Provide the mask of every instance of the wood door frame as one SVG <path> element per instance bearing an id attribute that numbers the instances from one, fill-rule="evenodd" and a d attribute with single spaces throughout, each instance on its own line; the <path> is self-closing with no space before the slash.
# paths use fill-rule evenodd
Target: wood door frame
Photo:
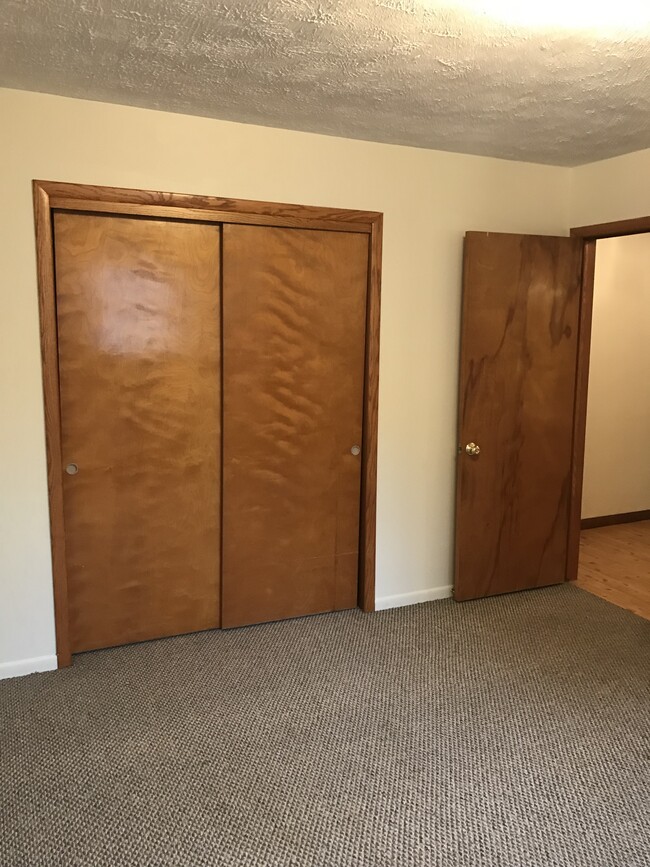
<path id="1" fill-rule="evenodd" d="M 231 223 L 363 233 L 369 235 L 369 254 L 364 375 L 363 438 L 361 478 L 359 581 L 358 605 L 365 612 L 375 611 L 377 448 L 380 305 L 383 213 L 373 211 L 351 210 L 173 193 L 34 180 L 32 184 L 34 209 L 47 463 L 47 472 L 57 659 L 59 668 L 71 664 L 71 648 L 69 636 L 67 582 L 61 453 L 61 427 L 54 257 L 53 212 L 105 213 L 207 222 Z"/>
<path id="2" fill-rule="evenodd" d="M 579 323 L 574 414 L 570 503 L 566 580 L 576 580 L 578 573 L 585 446 L 588 386 L 595 272 L 596 244 L 598 240 L 650 232 L 650 215 L 621 221 L 571 228 L 570 235 L 583 240 L 583 264 L 580 297 Z"/>

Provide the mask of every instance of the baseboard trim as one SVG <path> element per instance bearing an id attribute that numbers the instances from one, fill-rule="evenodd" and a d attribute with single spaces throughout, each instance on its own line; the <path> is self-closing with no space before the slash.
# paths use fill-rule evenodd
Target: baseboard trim
<path id="1" fill-rule="evenodd" d="M 426 602 L 448 598 L 452 596 L 453 586 L 446 586 L 377 598 L 375 602 L 375 610 L 377 611 L 409 606 Z M 56 655 L 49 655 L 10 662 L 0 663 L 0 680 L 27 675 L 33 673 L 55 670 L 58 666 Z"/>
<path id="2" fill-rule="evenodd" d="M 53 670 L 57 668 L 57 659 L 56 655 L 44 656 L 19 660 L 11 662 L 0 663 L 0 680 L 27 675 L 33 673 Z"/>
<path id="3" fill-rule="evenodd" d="M 588 529 L 640 521 L 650 520 L 650 509 L 639 511 L 587 518 L 581 519 L 581 529 Z"/>
<path id="4" fill-rule="evenodd" d="M 446 586 L 377 598 L 375 604 L 376 611 L 400 607 L 403 607 L 430 601 L 443 599 L 451 597 L 452 593 L 452 585 Z"/>

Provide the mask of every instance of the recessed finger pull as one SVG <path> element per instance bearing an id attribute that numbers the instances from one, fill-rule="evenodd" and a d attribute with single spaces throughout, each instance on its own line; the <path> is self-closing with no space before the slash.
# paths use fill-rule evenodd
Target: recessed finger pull
<path id="1" fill-rule="evenodd" d="M 75 463 L 69 463 L 66 467 L 65 469 L 66 473 L 70 475 L 74 475 L 78 473 L 78 465 Z"/>
<path id="2" fill-rule="evenodd" d="M 360 454 L 361 450 L 360 446 L 356 444 L 352 446 L 350 450 L 352 455 L 357 456 Z"/>

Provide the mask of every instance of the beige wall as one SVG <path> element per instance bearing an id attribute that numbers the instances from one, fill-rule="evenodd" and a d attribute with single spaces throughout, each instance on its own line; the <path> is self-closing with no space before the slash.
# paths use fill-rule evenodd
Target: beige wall
<path id="1" fill-rule="evenodd" d="M 650 382 L 650 233 L 602 240 L 597 243 L 586 438 L 582 517 L 602 516 L 650 509 L 650 451 L 643 446 L 650 441 L 650 402 L 648 386 Z"/>
<path id="2" fill-rule="evenodd" d="M 378 604 L 389 605 L 424 599 L 448 592 L 451 576 L 453 520 L 456 396 L 462 237 L 466 229 L 565 234 L 570 223 L 572 170 L 347 140 L 0 89 L 0 158 L 3 198 L 0 220 L 3 316 L 0 320 L 0 385 L 3 413 L 0 434 L 0 661 L 0 674 L 17 673 L 53 664 L 54 641 L 33 233 L 30 180 L 36 178 L 378 210 L 385 212 L 384 275 L 379 433 L 377 583 Z"/>
<path id="3" fill-rule="evenodd" d="M 571 216 L 570 223 L 572 227 L 629 219 L 640 216 L 650 216 L 650 149 L 598 162 L 573 169 L 571 175 Z"/>
<path id="4" fill-rule="evenodd" d="M 35 273 L 30 180 L 38 178 L 378 210 L 385 212 L 384 278 L 380 399 L 377 594 L 387 604 L 447 592 L 451 579 L 454 446 L 462 236 L 467 229 L 521 232 L 566 232 L 569 170 L 324 137 L 16 91 L 0 93 L 0 113 L 4 119 L 0 157 L 3 169 L 0 243 L 3 247 L 2 392 L 5 412 L 0 447 L 3 533 L 0 614 L 0 663 L 52 655 L 54 646 Z"/>

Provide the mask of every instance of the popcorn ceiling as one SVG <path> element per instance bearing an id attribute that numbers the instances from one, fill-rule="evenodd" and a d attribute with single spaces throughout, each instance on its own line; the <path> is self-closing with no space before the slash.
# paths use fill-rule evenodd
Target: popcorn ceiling
<path id="1" fill-rule="evenodd" d="M 233 0 L 4 0 L 0 31 L 0 84 L 4 86 L 339 136 L 568 166 L 585 163 L 650 146 L 650 36 L 588 31 L 521 30 L 454 7 L 452 0 Z"/>

